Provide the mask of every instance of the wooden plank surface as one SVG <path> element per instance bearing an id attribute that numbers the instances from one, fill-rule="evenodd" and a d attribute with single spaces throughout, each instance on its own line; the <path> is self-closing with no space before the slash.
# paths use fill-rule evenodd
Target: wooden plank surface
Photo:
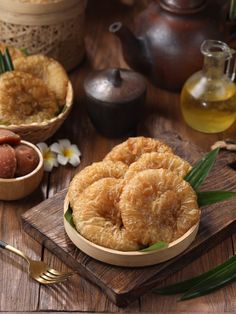
<path id="1" fill-rule="evenodd" d="M 52 251 L 63 261 L 86 278 L 100 287 L 114 303 L 120 306 L 126 305 L 159 283 L 168 276 L 174 272 L 187 264 L 233 232 L 236 226 L 236 208 L 234 199 L 223 203 L 224 209 L 224 214 L 222 214 L 222 205 L 217 204 L 212 206 L 204 207 L 202 211 L 200 228 L 196 239 L 189 249 L 177 257 L 165 263 L 151 267 L 137 268 L 131 269 L 127 268 L 115 267 L 96 261 L 77 250 L 65 234 L 63 220 L 63 206 L 66 190 L 64 190 L 42 203 L 28 211 L 23 215 L 24 229 L 35 239 Z M 203 186 L 203 190 L 209 191 L 215 189 L 236 190 L 236 172 L 228 166 L 234 159 L 234 153 L 226 152 L 221 152 L 206 182 Z M 191 162 L 196 162 L 202 155 L 197 147 L 188 141 L 184 141 L 174 133 L 168 132 L 167 126 L 168 120 L 166 122 L 166 132 L 162 133 L 157 133 L 161 125 L 159 118 L 156 124 L 154 122 L 157 138 L 163 140 L 170 145 L 177 154 Z"/>
<path id="2" fill-rule="evenodd" d="M 83 64 L 70 74 L 75 92 L 76 102 L 72 114 L 60 130 L 49 143 L 56 139 L 68 137 L 73 143 L 77 143 L 82 152 L 82 164 L 76 169 L 69 167 L 60 167 L 54 170 L 49 176 L 45 174 L 44 180 L 38 190 L 26 199 L 16 202 L 0 202 L 0 234 L 2 239 L 18 247 L 34 258 L 42 259 L 52 266 L 66 271 L 68 267 L 53 254 L 23 232 L 20 216 L 30 208 L 38 204 L 44 199 L 67 187 L 70 179 L 74 173 L 93 161 L 99 160 L 111 149 L 111 147 L 124 139 L 109 140 L 100 136 L 92 126 L 85 112 L 85 102 L 82 84 L 84 78 L 91 69 L 99 69 L 114 66 L 126 66 L 123 60 L 119 42 L 107 32 L 108 24 L 119 19 L 128 24 L 132 23 L 133 15 L 140 9 L 142 0 L 137 0 L 137 6 L 130 8 L 120 5 L 118 0 L 89 0 L 87 15 L 86 39 L 87 58 Z M 33 312 L 37 311 L 62 312 L 67 313 L 71 311 L 82 312 L 115 312 L 148 313 L 152 312 L 181 313 L 232 313 L 236 311 L 236 282 L 207 296 L 184 302 L 178 302 L 178 296 L 158 296 L 148 293 L 129 306 L 125 309 L 121 309 L 112 304 L 104 295 L 101 290 L 77 275 L 70 281 L 60 286 L 50 287 L 41 287 L 30 279 L 25 272 L 26 266 L 23 261 L 19 258 L 6 252 L 0 251 L 0 312 Z M 217 138 L 235 138 L 236 130 L 236 123 L 228 131 L 218 135 L 207 135 L 196 132 L 187 127 L 182 120 L 179 109 L 179 95 L 159 90 L 149 85 L 146 105 L 147 113 L 156 113 L 160 118 L 164 117 L 168 119 L 174 129 L 185 139 L 189 139 L 207 151 L 211 145 Z M 163 285 L 196 275 L 222 262 L 234 253 L 236 238 L 230 237 L 219 245 L 190 264 L 181 271 L 164 281 Z M 141 127 L 141 133 L 147 133 L 155 135 L 155 129 L 157 121 L 150 116 L 149 124 Z"/>

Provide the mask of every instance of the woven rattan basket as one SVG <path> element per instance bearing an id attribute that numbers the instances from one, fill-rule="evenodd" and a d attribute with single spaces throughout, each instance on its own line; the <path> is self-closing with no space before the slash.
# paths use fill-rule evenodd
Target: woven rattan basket
<path id="1" fill-rule="evenodd" d="M 65 106 L 60 114 L 52 119 L 41 123 L 24 124 L 18 125 L 1 125 L 0 123 L 0 128 L 2 128 L 10 130 L 20 135 L 22 139 L 29 141 L 33 143 L 37 143 L 43 141 L 44 141 L 49 138 L 55 133 L 65 120 L 69 114 L 71 110 L 73 102 L 73 91 L 71 83 L 69 81 L 67 91 L 66 102 Z"/>
<path id="2" fill-rule="evenodd" d="M 6 44 L 20 48 L 26 48 L 29 54 L 41 53 L 52 57 L 59 61 L 68 71 L 78 65 L 83 58 L 84 54 L 84 17 L 87 0 L 24 0 L 0 0 L 0 41 Z"/>

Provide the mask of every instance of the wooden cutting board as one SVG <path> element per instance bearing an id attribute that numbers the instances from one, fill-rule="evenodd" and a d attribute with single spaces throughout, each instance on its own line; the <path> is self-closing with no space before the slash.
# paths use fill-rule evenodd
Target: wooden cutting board
<path id="1" fill-rule="evenodd" d="M 51 198 L 34 207 L 24 214 L 22 218 L 25 231 L 42 244 L 54 253 L 69 266 L 80 273 L 84 277 L 99 286 L 116 305 L 120 306 L 124 306 L 157 285 L 165 278 L 186 265 L 198 256 L 214 246 L 220 241 L 234 231 L 236 227 L 236 200 L 232 199 L 218 204 L 202 208 L 202 213 L 200 227 L 197 237 L 190 247 L 180 255 L 170 261 L 162 263 L 158 265 L 140 268 L 125 268 L 108 265 L 91 258 L 87 256 L 74 246 L 65 233 L 63 225 L 63 202 L 67 191 L 63 190 Z M 201 189 L 206 190 L 222 189 L 229 190 L 236 190 L 236 172 L 232 166 L 236 159 L 236 154 L 227 152 L 221 152 L 211 173 Z M 183 140 L 172 133 L 165 133 L 163 134 L 158 134 L 158 138 L 165 140 L 174 150 L 177 154 L 186 159 L 192 163 L 199 159 L 203 154 L 195 145 Z"/>

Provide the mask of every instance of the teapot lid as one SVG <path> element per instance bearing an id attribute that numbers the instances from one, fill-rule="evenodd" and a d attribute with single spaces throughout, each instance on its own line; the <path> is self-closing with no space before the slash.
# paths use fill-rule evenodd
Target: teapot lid
<path id="1" fill-rule="evenodd" d="M 136 99 L 142 95 L 146 90 L 146 82 L 143 76 L 140 74 L 131 70 L 126 69 L 114 68 L 107 68 L 109 69 L 95 71 L 90 74 L 85 80 L 84 85 L 85 91 L 88 96 L 103 102 L 112 103 L 123 103 L 131 101 Z"/>
<path id="2" fill-rule="evenodd" d="M 185 14 L 189 14 L 196 13 L 202 10 L 206 5 L 207 1 L 205 0 L 160 0 L 160 6 L 164 9 L 171 12 L 176 13 Z"/>

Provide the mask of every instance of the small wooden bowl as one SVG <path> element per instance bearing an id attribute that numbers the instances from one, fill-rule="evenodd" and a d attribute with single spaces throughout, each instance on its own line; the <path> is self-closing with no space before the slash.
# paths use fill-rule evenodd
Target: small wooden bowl
<path id="1" fill-rule="evenodd" d="M 64 216 L 64 224 L 65 230 L 71 241 L 82 251 L 91 257 L 95 259 L 112 265 L 130 267 L 138 267 L 154 265 L 168 260 L 178 255 L 184 251 L 191 244 L 195 238 L 199 227 L 199 223 L 196 224 L 188 230 L 185 234 L 175 241 L 170 243 L 167 248 L 160 249 L 155 251 L 148 252 L 132 251 L 127 252 L 119 251 L 103 247 L 95 244 L 89 241 L 78 233 L 67 221 Z M 64 213 L 68 210 L 69 203 L 67 195 L 64 202 Z"/>
<path id="2" fill-rule="evenodd" d="M 26 145 L 34 149 L 37 153 L 39 157 L 39 162 L 36 168 L 30 173 L 24 176 L 19 177 L 10 179 L 6 179 L 0 178 L 0 200 L 4 200 L 7 201 L 11 200 L 15 200 L 23 198 L 31 193 L 37 188 L 40 183 L 42 179 L 44 170 L 43 165 L 43 157 L 40 151 L 36 146 L 31 143 L 22 140 L 21 143 Z"/>
<path id="3" fill-rule="evenodd" d="M 65 120 L 69 114 L 71 110 L 73 102 L 73 92 L 72 85 L 69 81 L 68 87 L 65 106 L 62 112 L 57 116 L 49 120 L 40 123 L 36 123 L 16 125 L 8 125 L 0 124 L 0 128 L 3 128 L 14 132 L 21 136 L 21 138 L 30 142 L 35 143 L 41 142 L 46 140 L 52 136 L 59 128 Z"/>

